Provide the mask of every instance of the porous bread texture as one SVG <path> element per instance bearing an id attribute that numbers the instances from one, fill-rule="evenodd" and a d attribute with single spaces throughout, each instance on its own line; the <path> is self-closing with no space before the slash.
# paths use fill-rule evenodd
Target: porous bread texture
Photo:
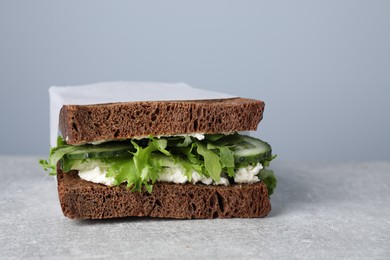
<path id="1" fill-rule="evenodd" d="M 154 183 L 152 192 L 133 192 L 123 184 L 116 187 L 111 187 L 86 181 L 79 178 L 77 171 L 65 173 L 58 169 L 57 181 L 59 198 L 62 210 L 65 216 L 72 219 L 99 219 L 134 216 L 139 217 L 152 217 L 182 219 L 230 218 L 242 218 L 265 217 L 272 210 L 266 186 L 263 182 L 252 184 L 236 184 L 229 186 L 219 186 L 195 184 Z"/>
<path id="2" fill-rule="evenodd" d="M 149 135 L 156 136 L 178 135 L 192 133 L 204 133 L 208 134 L 227 133 L 256 130 L 263 115 L 264 103 L 258 100 L 242 98 L 232 98 L 230 99 L 183 101 L 152 101 L 117 103 L 90 105 L 65 105 L 61 108 L 59 122 L 59 129 L 63 137 L 68 144 L 79 144 L 109 140 L 117 140 L 134 138 L 138 139 L 148 137 Z"/>

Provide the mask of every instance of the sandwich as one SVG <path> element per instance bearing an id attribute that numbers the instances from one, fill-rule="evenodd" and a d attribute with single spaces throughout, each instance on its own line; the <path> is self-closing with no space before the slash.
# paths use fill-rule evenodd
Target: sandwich
<path id="1" fill-rule="evenodd" d="M 252 99 L 235 97 L 226 99 L 141 101 L 89 104 L 63 105 L 59 114 L 59 119 L 57 144 L 51 148 L 49 159 L 38 161 L 44 169 L 57 176 L 57 186 L 60 204 L 64 215 L 72 219 L 96 219 L 126 217 L 153 217 L 182 219 L 205 218 L 247 218 L 267 216 L 271 209 L 270 196 L 276 187 L 276 178 L 268 166 L 275 157 L 268 143 L 243 133 L 249 131 L 255 131 L 263 116 L 264 102 Z"/>

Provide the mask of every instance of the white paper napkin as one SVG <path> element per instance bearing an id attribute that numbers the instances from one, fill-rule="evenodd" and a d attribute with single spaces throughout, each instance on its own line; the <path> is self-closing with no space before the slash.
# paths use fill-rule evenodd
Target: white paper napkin
<path id="1" fill-rule="evenodd" d="M 49 88 L 50 104 L 50 143 L 52 147 L 56 145 L 56 141 L 58 134 L 59 113 L 62 106 L 71 104 L 76 105 L 99 104 L 103 103 L 120 102 L 170 100 L 189 100 L 234 98 L 236 96 L 194 88 L 184 83 L 165 83 L 143 82 L 103 82 L 100 83 L 76 86 L 53 86 Z"/>

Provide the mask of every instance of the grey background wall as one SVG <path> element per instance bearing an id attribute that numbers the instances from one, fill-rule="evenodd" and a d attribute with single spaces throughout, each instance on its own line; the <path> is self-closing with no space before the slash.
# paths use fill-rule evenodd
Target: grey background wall
<path id="1" fill-rule="evenodd" d="M 69 85 L 116 80 L 139 80 L 173 82 L 182 81 L 197 87 L 260 99 L 266 102 L 265 116 L 256 135 L 270 142 L 280 158 L 299 160 L 371 160 L 390 159 L 390 1 L 173 1 L 12 1 L 0 1 L 0 154 L 46 155 L 49 148 L 49 105 L 47 88 L 52 85 Z"/>

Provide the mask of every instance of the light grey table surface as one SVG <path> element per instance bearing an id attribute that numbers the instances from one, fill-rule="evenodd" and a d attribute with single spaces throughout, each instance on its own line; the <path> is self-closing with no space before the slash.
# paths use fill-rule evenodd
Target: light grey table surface
<path id="1" fill-rule="evenodd" d="M 278 176 L 279 184 L 275 193 L 271 198 L 273 209 L 268 217 L 261 219 L 170 220 L 133 218 L 95 221 L 76 221 L 67 219 L 62 214 L 57 197 L 55 178 L 46 175 L 37 163 L 37 159 L 32 157 L 4 157 L 0 158 L 0 211 L 0 259 L 44 258 L 49 259 L 75 258 L 80 259 L 98 258 L 165 259 L 261 259 L 333 259 L 337 258 L 360 259 L 390 259 L 390 162 L 333 163 L 295 162 L 275 160 L 272 167 Z"/>

